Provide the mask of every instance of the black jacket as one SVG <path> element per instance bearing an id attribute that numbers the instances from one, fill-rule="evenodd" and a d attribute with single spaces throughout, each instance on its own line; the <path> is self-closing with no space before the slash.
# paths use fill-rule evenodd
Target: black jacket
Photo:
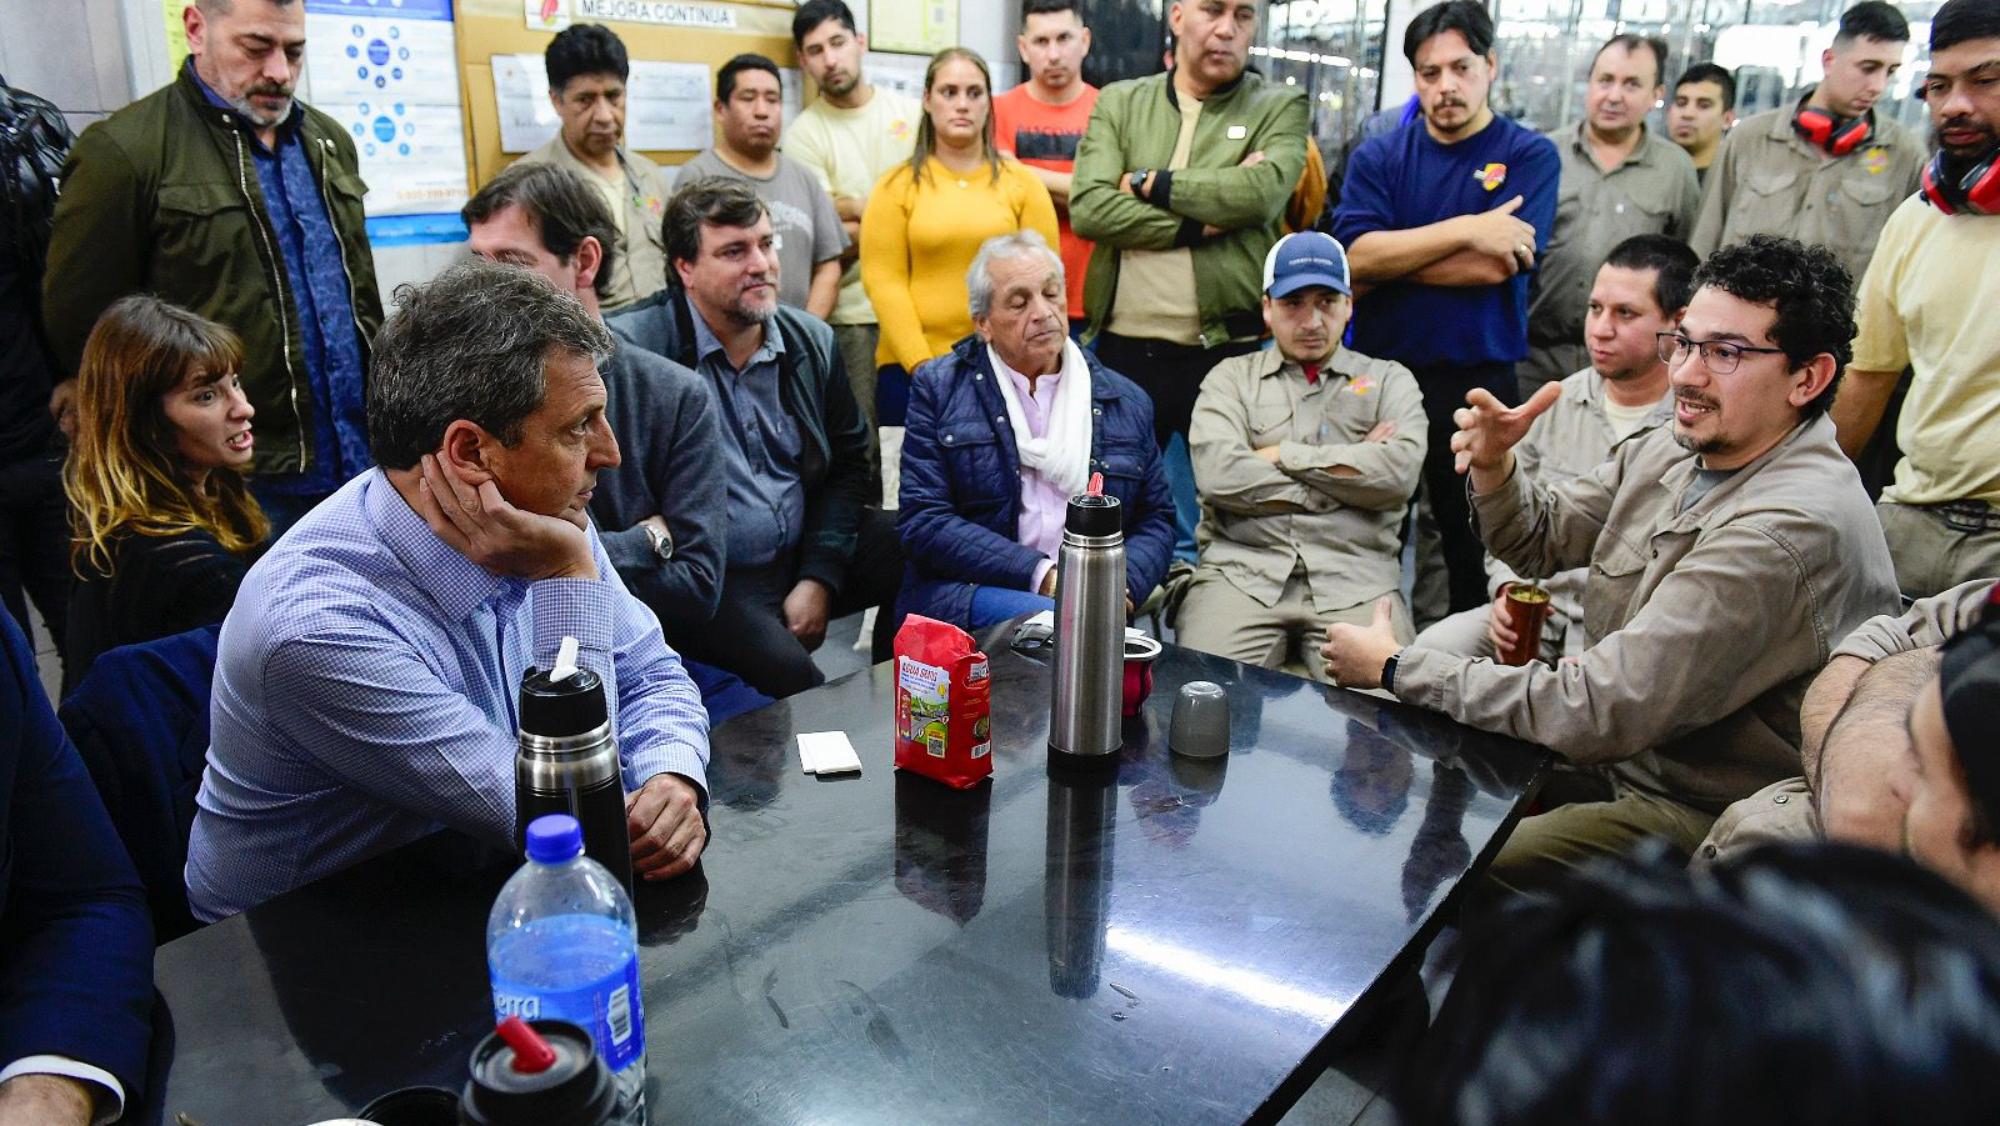
<path id="1" fill-rule="evenodd" d="M 781 335 L 784 349 L 780 364 L 781 401 L 800 427 L 803 443 L 799 474 L 807 497 L 796 578 L 814 578 L 838 596 L 855 553 L 862 510 L 869 504 L 871 484 L 867 467 L 868 429 L 855 401 L 832 330 L 826 323 L 796 308 L 780 305 L 771 323 Z M 677 285 L 607 316 L 606 323 L 622 340 L 695 369 L 695 334 L 689 302 Z"/>

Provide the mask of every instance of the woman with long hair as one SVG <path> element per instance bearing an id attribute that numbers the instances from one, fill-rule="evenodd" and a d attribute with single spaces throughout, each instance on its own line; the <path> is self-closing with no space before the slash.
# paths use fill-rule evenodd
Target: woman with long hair
<path id="1" fill-rule="evenodd" d="M 76 390 L 77 425 L 63 480 L 73 514 L 72 565 L 80 581 L 73 589 L 63 648 L 66 692 L 102 652 L 223 620 L 253 557 L 263 547 L 271 528 L 242 476 L 253 458 L 252 416 L 239 376 L 243 346 L 231 330 L 150 296 L 129 296 L 111 305 L 97 322 L 82 354 Z"/>
<path id="2" fill-rule="evenodd" d="M 910 161 L 884 174 L 872 192 L 862 222 L 860 261 L 863 280 L 880 325 L 878 363 L 895 369 L 906 399 L 908 371 L 944 353 L 974 329 L 968 303 L 967 273 L 981 246 L 990 238 L 1032 228 L 1053 246 L 1059 239 L 1055 210 L 1047 190 L 1026 167 L 995 149 L 989 67 L 976 52 L 958 46 L 937 53 L 927 68 L 921 121 Z M 884 424 L 901 424 L 900 411 L 892 418 L 886 401 Z"/>

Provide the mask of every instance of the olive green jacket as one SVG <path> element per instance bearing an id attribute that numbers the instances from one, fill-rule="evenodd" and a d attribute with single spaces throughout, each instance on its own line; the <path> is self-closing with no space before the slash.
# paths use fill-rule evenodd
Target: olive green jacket
<path id="1" fill-rule="evenodd" d="M 44 313 L 48 335 L 64 374 L 74 376 L 90 331 L 104 308 L 130 293 L 150 293 L 229 327 L 243 340 L 243 384 L 256 413 L 256 473 L 297 473 L 311 466 L 314 406 L 298 312 L 261 190 L 246 124 L 207 100 L 187 67 L 174 82 L 86 129 L 70 153 L 56 210 L 44 286 Z M 383 317 L 362 212 L 365 193 L 353 141 L 333 119 L 302 104 L 300 136 L 341 247 L 364 364 Z"/>
<path id="2" fill-rule="evenodd" d="M 1094 334 L 1109 320 L 1118 281 L 1120 253 L 1124 249 L 1166 250 L 1182 245 L 1192 249 L 1203 348 L 1261 335 L 1262 262 L 1280 234 L 1284 212 L 1304 170 L 1309 108 L 1303 92 L 1246 72 L 1236 83 L 1204 100 L 1185 168 L 1173 172 L 1163 199 L 1156 185 L 1148 202 L 1118 188 L 1123 175 L 1136 170 L 1168 168 L 1183 120 L 1168 73 L 1113 83 L 1102 90 L 1076 155 L 1069 217 L 1077 235 L 1096 242 L 1085 280 L 1085 309 Z M 1243 159 L 1257 150 L 1266 154 L 1261 162 L 1243 168 Z M 1221 235 L 1201 237 L 1204 225 L 1221 228 Z"/>

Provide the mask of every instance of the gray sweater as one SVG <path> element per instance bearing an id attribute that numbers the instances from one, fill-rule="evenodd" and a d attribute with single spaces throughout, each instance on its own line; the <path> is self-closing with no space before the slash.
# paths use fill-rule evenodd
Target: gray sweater
<path id="1" fill-rule="evenodd" d="M 716 434 L 719 415 L 702 377 L 681 365 L 621 340 L 601 371 L 608 394 L 607 416 L 620 447 L 622 464 L 600 475 L 590 506 L 608 557 L 629 590 L 656 613 L 669 640 L 706 624 L 717 609 L 726 554 L 725 484 Z M 673 543 L 671 559 L 659 560 L 639 522 L 656 514 L 664 517 Z"/>

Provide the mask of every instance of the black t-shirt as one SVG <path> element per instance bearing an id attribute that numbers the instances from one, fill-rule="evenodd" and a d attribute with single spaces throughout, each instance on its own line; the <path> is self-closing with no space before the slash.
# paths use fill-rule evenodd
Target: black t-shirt
<path id="1" fill-rule="evenodd" d="M 197 530 L 170 536 L 126 534 L 113 541 L 113 577 L 104 579 L 86 564 L 83 578 L 73 585 L 63 647 L 65 696 L 74 687 L 97 657 L 111 648 L 153 640 L 224 620 L 249 567 L 250 559 L 230 553 L 208 532 Z"/>

